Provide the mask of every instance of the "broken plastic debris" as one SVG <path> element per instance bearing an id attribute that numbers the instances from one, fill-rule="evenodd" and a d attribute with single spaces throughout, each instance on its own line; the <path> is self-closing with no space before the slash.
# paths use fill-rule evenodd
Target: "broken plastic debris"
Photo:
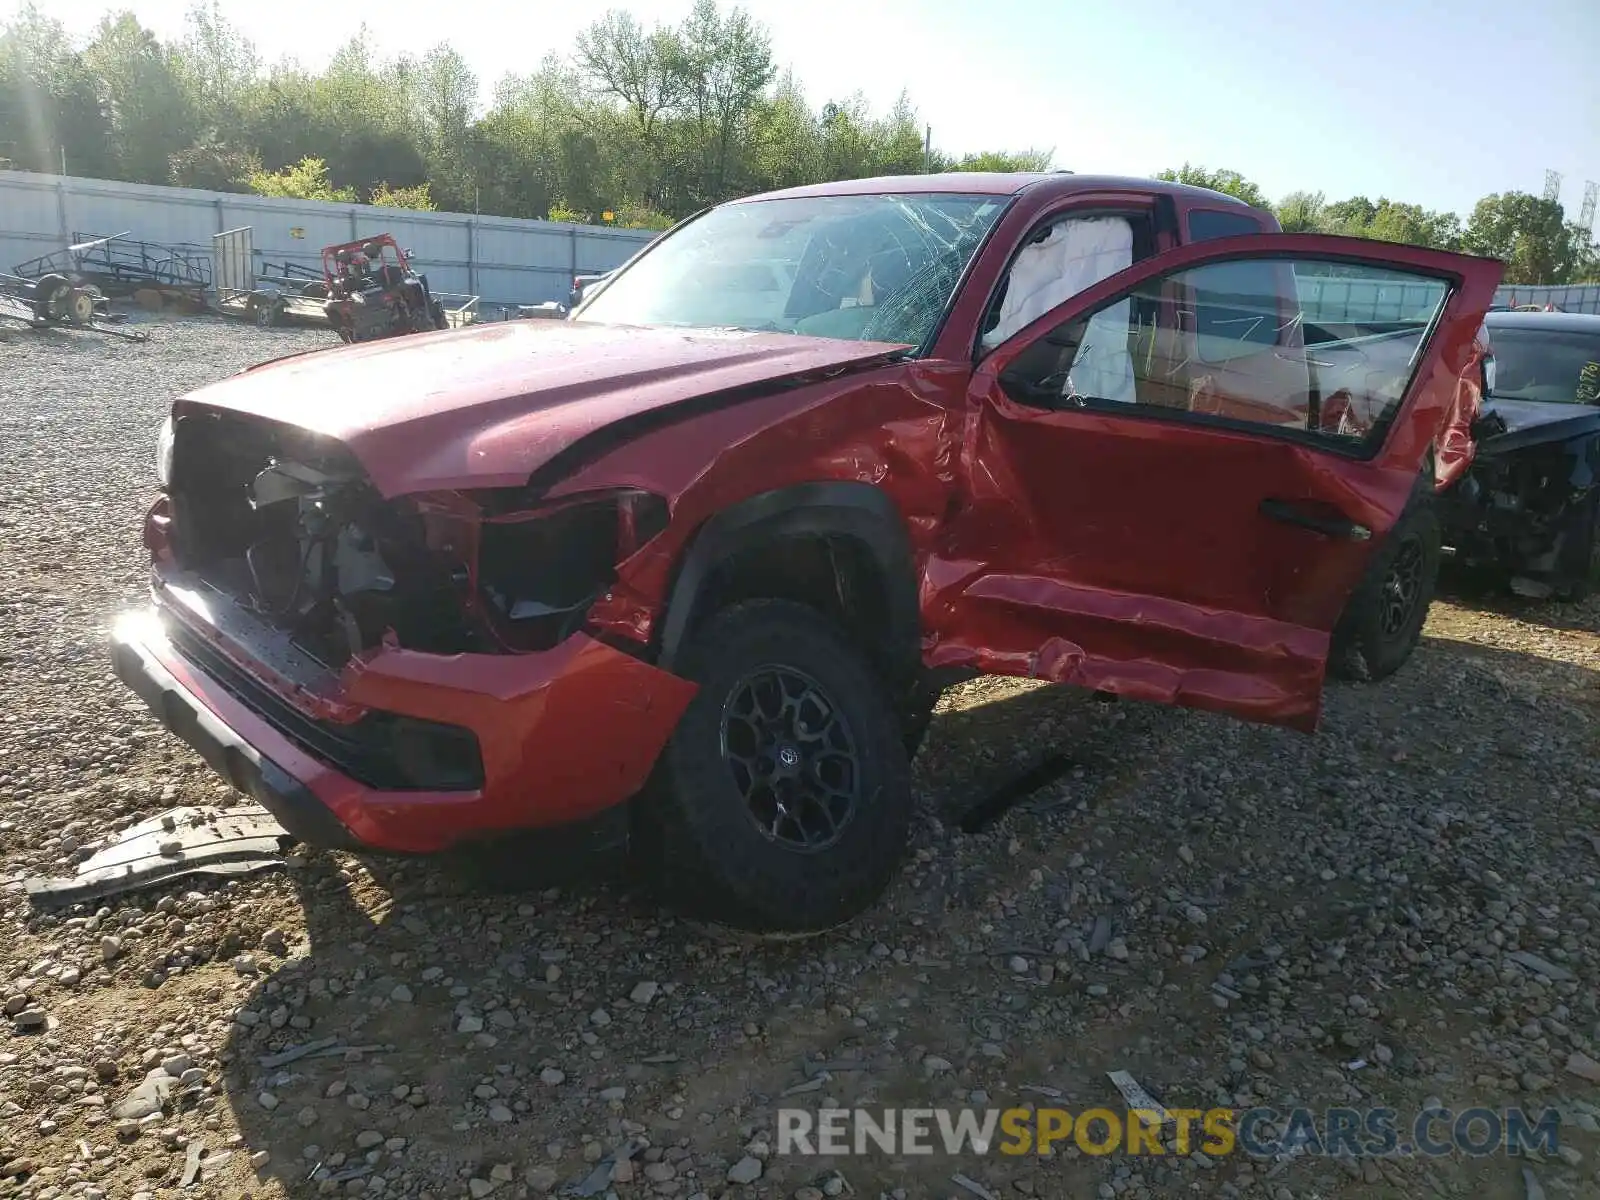
<path id="1" fill-rule="evenodd" d="M 1545 959 L 1538 955 L 1526 950 L 1517 950 L 1506 955 L 1507 959 L 1555 982 L 1569 981 L 1574 977 L 1570 971 Z"/>
<path id="2" fill-rule="evenodd" d="M 1175 1125 L 1175 1120 L 1162 1104 L 1158 1101 L 1127 1071 L 1119 1071 L 1108 1072 L 1108 1077 L 1123 1097 L 1131 1109 L 1151 1111 L 1160 1114 L 1163 1126 L 1170 1123 Z"/>
<path id="3" fill-rule="evenodd" d="M 995 1194 L 979 1183 L 960 1173 L 951 1175 L 951 1181 L 983 1200 L 997 1200 Z"/>
<path id="4" fill-rule="evenodd" d="M 1358 1058 L 1345 1063 L 1346 1070 L 1357 1071 L 1363 1069 L 1369 1065 L 1365 1059 Z"/>
<path id="5" fill-rule="evenodd" d="M 825 1070 L 805 1081 L 792 1085 L 784 1090 L 780 1095 L 784 1097 L 821 1090 L 833 1077 Z"/>
<path id="6" fill-rule="evenodd" d="M 617 1162 L 630 1160 L 649 1144 L 639 1138 L 633 1138 L 613 1149 L 601 1158 L 587 1175 L 566 1186 L 565 1194 L 579 1196 L 594 1196 L 605 1192 L 611 1184 L 613 1171 Z"/>
<path id="7" fill-rule="evenodd" d="M 337 1037 L 327 1037 L 278 1052 L 260 1057 L 259 1061 L 262 1068 L 271 1069 L 294 1062 L 302 1058 L 314 1055 L 320 1051 L 334 1047 L 339 1043 Z"/>
<path id="8" fill-rule="evenodd" d="M 266 810 L 253 804 L 229 809 L 178 807 L 141 822 L 118 834 L 82 863 L 71 877 L 35 877 L 24 880 L 24 888 L 34 905 L 69 904 L 131 891 L 190 874 L 236 874 L 283 866 L 283 845 L 290 837 Z"/>
<path id="9" fill-rule="evenodd" d="M 181 1178 L 181 1187 L 190 1187 L 195 1183 L 200 1173 L 205 1152 L 205 1143 L 203 1139 L 196 1139 L 188 1143 L 186 1159 Z"/>

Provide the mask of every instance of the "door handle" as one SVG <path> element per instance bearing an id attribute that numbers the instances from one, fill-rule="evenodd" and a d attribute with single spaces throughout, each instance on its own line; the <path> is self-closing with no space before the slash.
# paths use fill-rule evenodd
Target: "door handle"
<path id="1" fill-rule="evenodd" d="M 1373 535 L 1370 529 L 1347 518 L 1328 518 L 1306 513 L 1289 502 L 1272 498 L 1265 498 L 1261 502 L 1259 511 L 1268 518 L 1312 530 L 1331 538 L 1353 541 L 1367 541 Z"/>

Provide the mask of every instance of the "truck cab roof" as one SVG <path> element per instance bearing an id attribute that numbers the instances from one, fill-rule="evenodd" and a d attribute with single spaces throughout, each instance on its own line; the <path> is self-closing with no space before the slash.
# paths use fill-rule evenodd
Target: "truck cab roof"
<path id="1" fill-rule="evenodd" d="M 738 204 L 785 198 L 844 195 L 869 195 L 889 193 L 915 194 L 947 192 L 1004 196 L 1029 192 L 1053 197 L 1088 191 L 1135 191 L 1147 194 L 1165 194 L 1195 202 L 1248 207 L 1244 202 L 1224 193 L 1180 183 L 1138 177 L 1075 174 L 1066 172 L 951 172 L 934 174 L 886 176 L 828 182 L 768 192 L 729 202 Z"/>

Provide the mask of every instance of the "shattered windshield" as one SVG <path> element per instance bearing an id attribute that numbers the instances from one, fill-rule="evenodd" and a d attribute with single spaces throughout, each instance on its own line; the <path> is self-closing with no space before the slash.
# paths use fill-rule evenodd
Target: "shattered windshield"
<path id="1" fill-rule="evenodd" d="M 1495 359 L 1495 398 L 1548 402 L 1600 405 L 1600 332 L 1514 327 L 1496 324 L 1490 327 L 1491 348 Z"/>
<path id="2" fill-rule="evenodd" d="M 967 264 L 1003 208 L 1007 197 L 943 194 L 796 197 L 734 204 L 715 209 L 664 239 L 593 295 L 573 319 L 607 323 L 778 331 L 833 338 L 923 346 L 936 329 Z"/>

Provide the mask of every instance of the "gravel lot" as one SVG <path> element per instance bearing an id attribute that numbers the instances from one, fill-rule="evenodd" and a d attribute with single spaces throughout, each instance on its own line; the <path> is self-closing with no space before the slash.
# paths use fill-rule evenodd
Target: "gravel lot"
<path id="1" fill-rule="evenodd" d="M 981 680 L 948 694 L 916 769 L 925 809 L 914 854 L 885 904 L 848 929 L 812 941 L 766 944 L 689 924 L 657 909 L 608 864 L 544 874 L 523 894 L 489 893 L 442 866 L 309 853 L 282 872 L 229 882 L 190 882 L 64 912 L 36 913 L 20 891 L 25 874 L 66 872 L 102 836 L 178 803 L 231 804 L 230 792 L 115 681 L 106 662 L 109 618 L 144 592 L 139 522 L 152 491 L 154 431 L 172 394 L 258 360 L 331 342 L 330 334 L 156 319 L 144 346 L 63 333 L 0 332 L 0 606 L 0 880 L 0 1000 L 0 1154 L 0 1196 L 173 1196 L 199 1145 L 210 1158 L 190 1196 L 525 1196 L 557 1189 L 630 1136 L 649 1146 L 613 1173 L 617 1197 L 866 1197 L 1524 1197 L 1526 1167 L 1549 1197 L 1600 1197 L 1600 1081 L 1576 1052 L 1600 1059 L 1600 603 L 1522 606 L 1457 591 L 1437 606 L 1416 659 L 1384 686 L 1334 687 L 1315 738 L 1002 680 Z M 1069 1108 L 1121 1105 L 1104 1072 L 1125 1068 L 1172 1107 L 1335 1105 L 1560 1107 L 1562 1156 L 1265 1162 L 1084 1156 L 809 1160 L 770 1153 L 778 1105 L 1013 1105 L 1057 1094 Z M 959 812 L 1052 749 L 1071 755 L 1072 769 L 980 835 L 959 833 Z M 117 1108 L 155 1067 L 179 1078 L 162 1112 L 119 1118 Z M 263 1069 L 261 1055 L 326 1037 L 362 1049 Z M 835 1064 L 811 1089 L 780 1099 L 820 1060 Z"/>

